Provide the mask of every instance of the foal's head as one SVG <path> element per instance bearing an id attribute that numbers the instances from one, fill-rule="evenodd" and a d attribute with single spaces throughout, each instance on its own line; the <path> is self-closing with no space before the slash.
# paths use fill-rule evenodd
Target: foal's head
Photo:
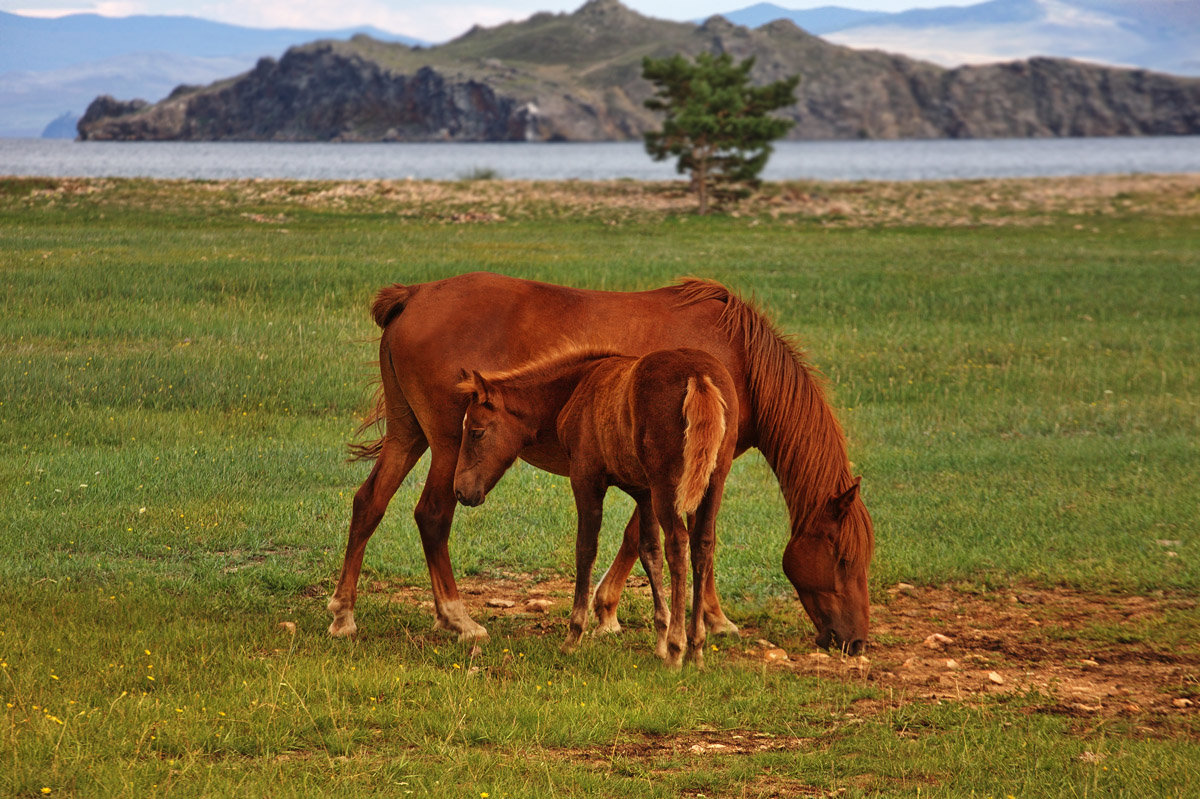
<path id="1" fill-rule="evenodd" d="M 851 654 L 860 654 L 865 647 L 869 623 L 869 598 L 867 572 L 870 556 L 870 543 L 873 539 L 870 516 L 862 506 L 857 479 L 847 490 L 830 498 L 812 519 L 808 528 L 792 538 L 784 551 L 783 566 L 785 573 L 794 586 L 805 609 L 817 628 L 817 645 L 823 648 L 836 647 Z M 855 551 L 849 551 L 851 542 L 867 542 Z"/>
<path id="2" fill-rule="evenodd" d="M 458 388 L 470 397 L 463 421 L 462 437 L 454 481 L 455 497 L 464 505 L 471 507 L 481 505 L 487 494 L 517 458 L 521 450 L 533 442 L 537 431 L 527 424 L 527 416 L 521 407 L 508 400 L 514 399 L 474 371 L 468 376 L 465 372 Z"/>

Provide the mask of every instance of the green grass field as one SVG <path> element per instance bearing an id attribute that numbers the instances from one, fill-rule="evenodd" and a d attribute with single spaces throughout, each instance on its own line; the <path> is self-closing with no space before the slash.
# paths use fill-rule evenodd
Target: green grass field
<path id="1" fill-rule="evenodd" d="M 1080 211 L 1030 204 L 997 212 L 989 197 L 1016 190 L 1011 184 L 804 185 L 806 193 L 843 198 L 849 211 L 819 218 L 749 209 L 704 220 L 662 209 L 608 206 L 604 191 L 573 214 L 533 200 L 478 218 L 461 215 L 467 184 L 433 185 L 422 202 L 307 183 L 176 183 L 0 179 L 0 695 L 0 796 L 825 796 L 1188 796 L 1200 792 L 1200 721 L 1193 707 L 1169 718 L 1131 712 L 1081 720 L 1035 692 L 942 703 L 895 693 L 871 679 L 824 678 L 767 667 L 746 654 L 748 643 L 718 641 L 705 672 L 664 673 L 651 654 L 648 602 L 635 595 L 624 606 L 627 634 L 560 655 L 566 606 L 535 623 L 468 603 L 493 636 L 477 653 L 430 630 L 426 572 L 411 514 L 425 466 L 408 478 L 367 552 L 356 641 L 329 640 L 324 606 L 340 565 L 351 500 L 368 467 L 345 462 L 345 446 L 367 404 L 375 352 L 368 303 L 376 287 L 482 269 L 589 288 L 646 289 L 689 274 L 715 278 L 757 301 L 825 373 L 877 528 L 872 594 L 883 605 L 898 581 L 978 595 L 1030 588 L 1172 599 L 1180 609 L 1145 626 L 1147 652 L 1183 657 L 1177 695 L 1200 698 L 1200 524 L 1200 210 L 1200 181 L 1164 198 L 1138 184 Z M 811 631 L 779 567 L 787 522 L 775 482 L 754 452 L 735 463 L 720 524 L 717 579 L 730 616 L 801 656 L 813 649 Z M 565 480 L 520 466 L 480 509 L 459 509 L 450 549 L 463 582 L 571 576 L 573 511 Z M 967 223 L 927 224 L 918 212 L 883 224 L 853 211 L 885 194 L 918 203 L 932 193 L 961 208 Z M 612 491 L 599 561 L 610 559 L 631 504 Z M 1130 632 L 1096 628 L 1102 646 Z M 730 751 L 704 753 L 704 741 L 720 737 Z"/>

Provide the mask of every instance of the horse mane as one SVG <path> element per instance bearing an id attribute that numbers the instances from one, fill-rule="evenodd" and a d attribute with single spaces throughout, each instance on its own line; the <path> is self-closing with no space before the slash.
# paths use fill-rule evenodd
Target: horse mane
<path id="1" fill-rule="evenodd" d="M 844 433 L 826 398 L 823 376 L 805 360 L 803 353 L 754 306 L 714 281 L 690 278 L 677 283 L 681 306 L 716 300 L 725 304 L 718 324 L 734 345 L 740 345 L 746 360 L 746 375 L 755 428 L 756 444 L 778 478 L 791 520 L 793 538 L 805 532 L 830 499 L 848 489 L 852 482 Z M 835 545 L 840 556 L 854 563 L 870 559 L 873 551 L 873 529 L 864 504 L 857 500 L 851 507 L 845 523 L 841 524 Z"/>
<path id="2" fill-rule="evenodd" d="M 586 362 L 621 355 L 614 349 L 567 342 L 545 352 L 537 357 L 510 369 L 481 372 L 481 376 L 489 383 L 511 384 L 534 381 L 555 377 L 566 369 Z M 456 387 L 464 393 L 470 391 L 473 384 L 473 380 L 463 380 Z"/>

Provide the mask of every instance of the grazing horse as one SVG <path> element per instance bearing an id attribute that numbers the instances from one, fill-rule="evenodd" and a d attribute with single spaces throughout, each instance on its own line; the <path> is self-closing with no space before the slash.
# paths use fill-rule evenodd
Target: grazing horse
<path id="1" fill-rule="evenodd" d="M 356 633 L 353 611 L 365 548 L 399 485 L 427 449 L 431 451 L 429 471 L 414 513 L 431 579 L 436 626 L 469 639 L 487 634 L 465 611 L 454 578 L 447 545 L 456 503 L 452 488 L 468 397 L 459 392 L 460 367 L 487 372 L 511 368 L 576 340 L 635 356 L 662 349 L 692 347 L 712 353 L 727 369 L 737 389 L 737 453 L 757 446 L 777 477 L 791 519 L 782 565 L 817 630 L 817 643 L 856 652 L 864 647 L 868 629 L 867 572 L 874 545 L 872 521 L 851 478 L 844 434 L 825 398 L 820 379 L 799 353 L 758 310 L 715 282 L 694 280 L 643 292 L 611 292 L 576 289 L 485 273 L 471 273 L 422 284 L 386 286 L 377 293 L 371 312 L 380 329 L 380 390 L 364 429 L 379 421 L 385 428 L 378 439 L 350 447 L 354 456 L 375 461 L 372 470 L 355 495 L 343 566 L 328 608 L 334 617 L 329 633 L 339 637 Z M 601 629 L 619 630 L 614 611 L 626 579 L 639 554 L 640 521 L 636 510 L 614 561 L 597 588 L 594 603 Z M 566 475 L 569 461 L 556 442 L 538 442 L 522 451 L 521 458 L 546 471 Z M 705 585 L 705 618 L 712 632 L 733 628 L 722 613 L 710 574 Z"/>
<path id="2" fill-rule="evenodd" d="M 687 568 L 689 538 L 693 579 L 693 610 L 686 636 L 687 656 L 699 666 L 703 665 L 705 581 L 712 568 L 716 518 L 724 485 L 735 452 L 737 429 L 736 390 L 726 368 L 713 356 L 697 349 L 659 351 L 637 358 L 607 352 L 584 350 L 555 355 L 503 372 L 465 374 L 459 388 L 469 396 L 454 483 L 455 496 L 465 506 L 476 507 L 525 448 L 553 440 L 568 456 L 568 472 L 577 510 L 576 573 L 574 600 L 565 650 L 573 650 L 586 628 L 592 571 L 602 519 L 603 500 L 609 486 L 618 486 L 635 500 L 640 518 L 640 551 L 650 579 L 655 608 L 656 652 L 672 668 L 680 668 L 684 656 Z M 660 541 L 655 521 L 663 529 L 672 590 L 669 614 L 663 609 Z M 683 519 L 694 514 L 690 530 Z"/>

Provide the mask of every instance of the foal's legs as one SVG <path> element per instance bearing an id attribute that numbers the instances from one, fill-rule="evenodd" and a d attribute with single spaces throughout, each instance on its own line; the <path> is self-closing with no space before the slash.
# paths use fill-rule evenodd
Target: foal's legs
<path id="1" fill-rule="evenodd" d="M 593 603 L 599 625 L 596 633 L 615 633 L 621 630 L 616 611 L 622 591 L 634 565 L 640 557 L 648 577 L 654 569 L 660 575 L 662 569 L 661 548 L 656 564 L 648 563 L 641 551 L 640 511 L 636 509 L 625 529 L 621 546 L 612 564 L 602 578 L 595 592 Z M 738 627 L 724 614 L 715 585 L 715 568 L 705 579 L 705 620 L 708 632 L 714 635 L 739 635 Z M 657 540 L 657 521 L 652 512 L 644 515 L 652 520 L 656 528 L 653 533 Z"/>
<path id="2" fill-rule="evenodd" d="M 663 599 L 662 584 L 663 553 L 659 536 L 658 524 L 648 494 L 641 498 L 634 498 L 638 503 L 625 529 L 621 547 L 612 565 L 602 578 L 594 594 L 593 605 L 598 622 L 596 634 L 617 633 L 622 630 L 615 611 L 633 564 L 639 558 L 650 582 L 655 611 L 654 620 L 658 643 L 656 653 L 662 658 L 665 653 L 665 633 L 669 618 L 669 612 Z M 626 558 L 626 552 L 634 553 Z"/>
<path id="3" fill-rule="evenodd" d="M 715 520 L 721 503 L 726 473 L 719 464 L 711 476 L 708 488 L 695 515 L 691 520 L 690 537 L 693 578 L 693 609 L 688 631 L 688 657 L 699 667 L 703 667 L 708 613 L 706 594 L 713 572 L 715 541 Z"/>
<path id="4" fill-rule="evenodd" d="M 589 599 L 591 584 L 591 574 L 596 555 L 599 533 L 602 522 L 603 502 L 606 488 L 603 482 L 592 475 L 580 476 L 572 474 L 571 481 L 577 512 L 576 565 L 575 592 L 568 633 L 562 649 L 568 652 L 575 650 L 587 624 Z"/>
<path id="5" fill-rule="evenodd" d="M 712 566 L 707 572 L 701 584 L 704 598 L 703 611 L 704 622 L 708 633 L 714 635 L 726 635 L 735 637 L 739 636 L 739 629 L 732 621 L 728 619 L 721 608 L 715 585 L 715 523 L 711 529 L 713 554 Z M 696 513 L 689 515 L 687 520 L 689 531 L 696 528 L 699 508 Z M 720 484 L 724 485 L 724 477 Z M 715 522 L 715 511 L 713 517 Z M 699 606 L 693 604 L 694 608 Z"/>
<path id="6" fill-rule="evenodd" d="M 663 531 L 666 557 L 671 576 L 671 597 L 670 618 L 666 636 L 667 640 L 665 663 L 669 668 L 677 669 L 681 668 L 686 641 L 684 625 L 686 617 L 686 598 L 688 547 L 688 533 L 683 521 L 674 510 L 674 485 L 663 486 L 652 489 L 652 502 L 655 515 Z"/>
<path id="7" fill-rule="evenodd" d="M 486 629 L 470 618 L 461 600 L 453 573 L 448 550 L 448 541 L 456 503 L 453 491 L 453 481 L 458 453 L 457 443 L 438 442 L 432 445 L 431 463 L 425 486 L 416 506 L 414 513 L 429 571 L 434 602 L 436 628 L 457 633 L 459 640 L 488 638 Z"/>
<path id="8" fill-rule="evenodd" d="M 621 626 L 618 620 L 616 610 L 622 592 L 634 564 L 638 560 L 641 523 L 641 513 L 636 507 L 625 529 L 621 546 L 612 564 L 602 577 L 594 594 L 593 605 L 598 624 L 596 634 L 621 632 Z"/>
<path id="9" fill-rule="evenodd" d="M 662 659 L 666 659 L 668 651 L 667 636 L 672 613 L 667 607 L 665 600 L 662 581 L 663 550 L 660 539 L 658 526 L 651 498 L 647 495 L 638 499 L 638 515 L 640 519 L 640 539 L 639 546 L 641 561 L 649 579 L 654 607 L 654 627 L 656 635 L 655 655 Z"/>
<path id="10" fill-rule="evenodd" d="M 367 479 L 356 493 L 353 502 L 351 523 L 343 565 L 336 589 L 326 608 L 335 616 L 328 630 L 331 635 L 341 637 L 354 635 L 357 629 L 353 614 L 362 562 L 367 542 L 381 521 L 390 500 L 405 477 L 427 448 L 425 439 L 410 416 L 405 419 L 390 422 L 381 452 Z"/>

